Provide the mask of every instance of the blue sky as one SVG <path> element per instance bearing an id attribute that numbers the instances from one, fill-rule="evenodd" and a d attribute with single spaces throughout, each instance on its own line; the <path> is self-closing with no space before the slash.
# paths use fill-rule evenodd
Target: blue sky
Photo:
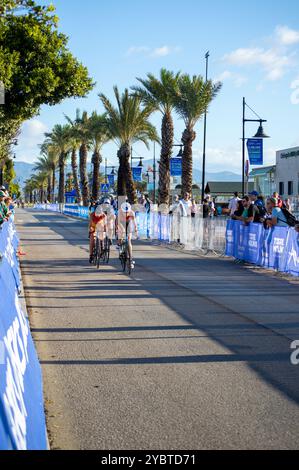
<path id="1" fill-rule="evenodd" d="M 193 74 L 205 74 L 204 53 L 210 49 L 210 78 L 223 80 L 222 91 L 212 104 L 208 118 L 207 147 L 207 166 L 209 171 L 229 170 L 241 173 L 241 125 L 242 99 L 244 95 L 249 105 L 268 122 L 264 129 L 272 137 L 265 142 L 265 163 L 273 163 L 277 149 L 299 145 L 299 26 L 298 22 L 299 6 L 297 0 L 271 0 L 239 2 L 235 0 L 216 0 L 209 2 L 198 0 L 141 0 L 53 0 L 60 20 L 59 29 L 69 36 L 69 48 L 87 67 L 96 84 L 94 91 L 85 99 L 67 100 L 55 107 L 43 107 L 39 116 L 24 124 L 17 151 L 17 160 L 31 162 L 38 156 L 38 144 L 42 142 L 44 131 L 50 131 L 54 123 L 65 123 L 64 114 L 74 116 L 77 107 L 89 111 L 103 111 L 97 94 L 101 91 L 112 98 L 112 87 L 115 83 L 122 89 L 136 83 L 135 77 L 144 77 L 148 71 L 157 75 L 161 67 Z M 194 144 L 194 164 L 198 169 L 201 165 L 203 124 L 201 120 L 196 127 L 197 138 Z M 110 163 L 116 163 L 116 147 L 111 143 L 103 147 L 103 156 L 108 158 Z M 151 159 L 151 153 L 140 143 L 134 147 L 135 154 Z M 179 141 L 184 125 L 175 116 L 175 137 Z M 247 136 L 251 137 L 256 131 L 257 126 L 249 124 L 247 128 Z M 151 120 L 160 128 L 161 117 L 157 113 Z"/>

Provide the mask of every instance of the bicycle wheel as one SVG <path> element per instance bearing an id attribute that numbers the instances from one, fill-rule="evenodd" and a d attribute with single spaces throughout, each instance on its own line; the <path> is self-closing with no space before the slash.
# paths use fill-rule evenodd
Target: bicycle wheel
<path id="1" fill-rule="evenodd" d="M 129 249 L 127 245 L 126 248 L 126 265 L 125 270 L 129 276 L 130 274 L 131 276 L 132 268 L 132 261 L 129 253 Z"/>
<path id="2" fill-rule="evenodd" d="M 107 236 L 105 242 L 105 252 L 106 264 L 108 264 L 110 259 L 110 241 Z"/>
<path id="3" fill-rule="evenodd" d="M 119 248 L 119 259 L 121 264 L 121 268 L 123 272 L 124 270 L 124 265 L 125 261 L 124 258 L 123 245 L 120 245 Z"/>
<path id="4" fill-rule="evenodd" d="M 96 267 L 97 264 L 98 252 L 98 239 L 95 240 L 93 255 L 93 263 Z"/>
<path id="5" fill-rule="evenodd" d="M 98 270 L 100 265 L 101 251 L 101 247 L 99 239 L 97 238 L 96 244 L 97 248 L 97 249 L 96 266 Z"/>

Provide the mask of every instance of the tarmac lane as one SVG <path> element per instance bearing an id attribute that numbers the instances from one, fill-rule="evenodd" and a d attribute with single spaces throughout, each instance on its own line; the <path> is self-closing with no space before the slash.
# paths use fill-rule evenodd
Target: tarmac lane
<path id="1" fill-rule="evenodd" d="M 299 366 L 290 364 L 291 342 L 299 337 L 299 296 L 298 283 L 234 264 L 229 259 L 205 258 L 145 242 L 135 242 L 134 247 L 136 266 L 131 278 L 121 272 L 117 251 L 112 249 L 111 263 L 98 271 L 88 263 L 87 223 L 47 211 L 17 210 L 17 228 L 26 256 L 22 258 L 22 272 L 32 331 L 42 367 L 47 418 L 51 447 L 63 449 L 153 449 L 157 450 L 194 449 L 297 449 L 299 437 Z"/>

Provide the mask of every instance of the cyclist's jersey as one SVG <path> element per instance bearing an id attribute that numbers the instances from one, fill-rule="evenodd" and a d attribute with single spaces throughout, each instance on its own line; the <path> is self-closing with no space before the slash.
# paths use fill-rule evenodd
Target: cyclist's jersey
<path id="1" fill-rule="evenodd" d="M 90 223 L 89 228 L 90 232 L 95 232 L 96 230 L 103 231 L 105 227 L 107 222 L 107 218 L 105 214 L 95 215 L 97 214 L 93 213 L 90 216 Z"/>
<path id="2" fill-rule="evenodd" d="M 123 238 L 127 235 L 131 235 L 135 230 L 135 213 L 132 211 L 130 211 L 126 213 L 122 212 L 119 212 L 118 219 L 118 236 L 119 238 Z"/>

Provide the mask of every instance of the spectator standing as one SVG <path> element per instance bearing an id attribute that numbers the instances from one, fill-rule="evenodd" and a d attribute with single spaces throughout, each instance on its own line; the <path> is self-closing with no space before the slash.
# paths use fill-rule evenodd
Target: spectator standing
<path id="1" fill-rule="evenodd" d="M 206 219 L 210 217 L 211 208 L 210 207 L 209 202 L 207 198 L 206 197 L 203 201 L 203 219 Z"/>
<path id="2" fill-rule="evenodd" d="M 277 200 L 277 207 L 281 208 L 283 205 L 283 201 L 281 197 L 280 197 L 278 192 L 274 192 L 272 196 L 272 198 L 278 199 Z"/>
<path id="3" fill-rule="evenodd" d="M 190 195 L 187 191 L 184 195 L 184 196 L 180 201 L 179 203 L 182 211 L 182 215 L 185 217 L 189 215 L 191 215 L 191 211 L 192 203 L 190 197 Z"/>
<path id="4" fill-rule="evenodd" d="M 213 217 L 215 214 L 215 205 L 214 201 L 211 196 L 212 195 L 207 195 L 206 199 L 207 199 L 210 209 L 210 215 L 208 216 Z"/>
<path id="5" fill-rule="evenodd" d="M 197 204 L 196 205 L 196 200 L 193 198 L 191 202 L 192 202 L 191 209 L 191 217 L 194 218 L 195 218 L 198 211 Z"/>
<path id="6" fill-rule="evenodd" d="M 253 213 L 254 220 L 252 220 L 256 223 L 260 223 L 262 218 L 265 216 L 266 211 L 263 204 L 259 198 L 260 197 L 258 192 L 257 191 L 253 191 L 249 193 L 249 197 L 251 201 Z"/>
<path id="7" fill-rule="evenodd" d="M 266 223 L 268 227 L 278 226 L 283 227 L 287 227 L 289 226 L 287 222 L 287 220 L 281 208 L 278 204 L 279 204 L 279 200 L 276 198 L 272 197 L 267 200 L 267 209 L 271 216 L 272 217 L 268 219 L 267 218 Z"/>
<path id="8" fill-rule="evenodd" d="M 242 199 L 243 208 L 243 212 L 241 216 L 235 216 L 235 214 L 232 218 L 236 220 L 240 220 L 241 221 L 246 225 L 254 221 L 254 207 L 251 200 L 249 196 L 244 196 L 243 201 Z"/>
<path id="9" fill-rule="evenodd" d="M 241 217 L 244 211 L 244 207 L 243 204 L 242 199 L 239 199 L 238 203 L 237 201 L 237 208 L 232 216 L 231 216 L 233 219 L 237 217 Z"/>
<path id="10" fill-rule="evenodd" d="M 5 202 L 5 199 L 7 199 L 7 197 L 6 193 L 1 190 L 0 191 L 0 225 L 1 225 L 6 221 L 7 221 L 11 213 L 8 208 Z"/>
<path id="11" fill-rule="evenodd" d="M 234 215 L 234 214 L 238 207 L 238 202 L 241 201 L 240 197 L 238 192 L 234 192 L 234 196 L 233 197 L 229 202 L 229 204 L 228 208 L 231 216 Z"/>

